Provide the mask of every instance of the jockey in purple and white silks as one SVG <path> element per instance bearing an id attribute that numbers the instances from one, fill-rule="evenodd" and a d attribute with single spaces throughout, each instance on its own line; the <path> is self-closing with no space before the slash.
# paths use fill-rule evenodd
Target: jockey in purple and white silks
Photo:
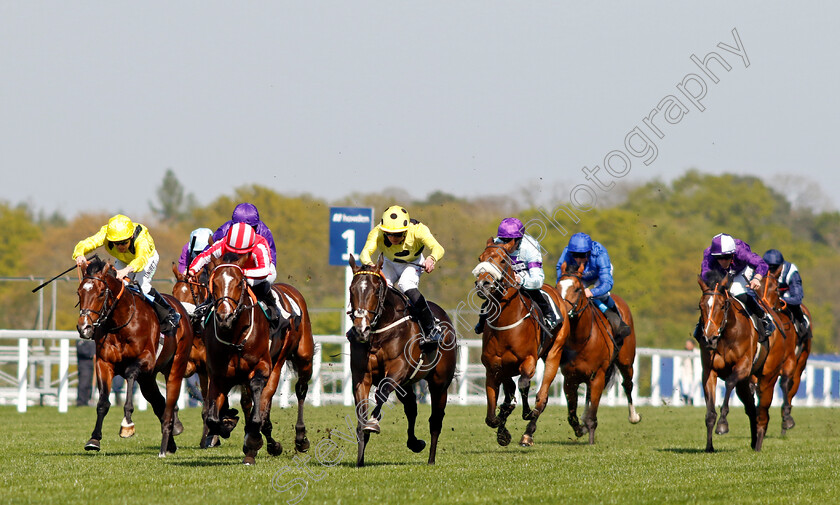
<path id="1" fill-rule="evenodd" d="M 762 341 L 771 335 L 775 329 L 772 320 L 755 298 L 755 290 L 759 289 L 761 279 L 768 273 L 768 267 L 762 257 L 752 251 L 748 244 L 727 234 L 718 234 L 713 239 L 709 248 L 705 249 L 701 269 L 701 277 L 705 280 L 708 272 L 715 271 L 731 275 L 733 279 L 729 289 L 730 294 L 741 302 L 746 308 L 757 327 Z M 694 336 L 701 336 L 699 321 Z"/>
<path id="2" fill-rule="evenodd" d="M 592 288 L 586 288 L 586 296 L 592 299 L 610 322 L 615 334 L 617 343 L 622 342 L 624 338 L 630 334 L 631 328 L 622 319 L 615 302 L 610 295 L 610 291 L 614 285 L 613 274 L 613 267 L 607 249 L 600 243 L 591 239 L 587 233 L 577 233 L 571 236 L 569 243 L 562 252 L 556 265 L 556 270 L 558 282 L 561 276 L 561 267 L 564 262 L 569 270 L 576 270 L 582 262 L 585 266 L 581 278 L 585 286 L 591 284 Z"/>
<path id="3" fill-rule="evenodd" d="M 768 266 L 768 271 L 778 279 L 778 287 L 783 299 L 793 316 L 794 324 L 799 335 L 805 335 L 810 323 L 802 311 L 801 305 L 804 295 L 801 278 L 796 265 L 785 260 L 781 252 L 776 249 L 770 249 L 763 255 L 763 259 Z"/>
<path id="4" fill-rule="evenodd" d="M 554 312 L 541 292 L 545 277 L 542 265 L 542 257 L 538 241 L 529 235 L 525 234 L 522 222 L 516 218 L 504 218 L 498 227 L 497 236 L 493 241 L 497 244 L 505 244 L 515 240 L 516 246 L 509 256 L 512 268 L 516 276 L 516 281 L 527 296 L 537 304 L 543 316 L 543 323 L 550 332 L 556 324 L 556 318 Z M 475 328 L 476 334 L 482 334 L 488 313 L 487 308 L 489 299 L 482 304 L 478 323 Z"/>

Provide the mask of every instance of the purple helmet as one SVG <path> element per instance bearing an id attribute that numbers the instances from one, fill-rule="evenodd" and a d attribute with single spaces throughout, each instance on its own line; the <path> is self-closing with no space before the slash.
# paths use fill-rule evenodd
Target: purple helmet
<path id="1" fill-rule="evenodd" d="M 730 255 L 735 253 L 736 249 L 736 244 L 734 239 L 730 235 L 721 233 L 715 236 L 712 241 L 710 248 L 710 255 L 715 256 Z"/>
<path id="2" fill-rule="evenodd" d="M 232 214 L 232 219 L 233 223 L 244 223 L 253 227 L 258 225 L 260 221 L 259 213 L 257 209 L 253 204 L 247 203 L 240 203 L 235 208 Z"/>
<path id="3" fill-rule="evenodd" d="M 519 238 L 523 237 L 523 230 L 524 228 L 522 222 L 516 218 L 504 218 L 501 222 L 498 228 L 497 235 L 500 238 Z"/>
<path id="4" fill-rule="evenodd" d="M 568 251 L 572 253 L 589 253 L 592 248 L 592 239 L 588 234 L 580 232 L 573 234 L 567 247 Z"/>

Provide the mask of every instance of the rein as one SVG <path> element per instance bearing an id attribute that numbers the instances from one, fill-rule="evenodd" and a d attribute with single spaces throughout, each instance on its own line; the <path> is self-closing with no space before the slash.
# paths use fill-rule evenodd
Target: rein
<path id="1" fill-rule="evenodd" d="M 245 304 L 246 298 L 251 291 L 248 285 L 242 269 L 239 265 L 231 264 L 221 264 L 216 266 L 211 274 L 208 284 L 208 294 L 212 294 L 209 287 L 213 285 L 213 281 L 217 270 L 222 267 L 235 267 L 242 275 L 241 282 L 237 285 L 241 286 L 241 293 L 238 301 L 232 297 L 225 295 L 214 300 L 213 305 L 213 313 L 214 333 L 215 337 L 219 342 L 232 347 L 241 352 L 244 348 L 244 344 L 253 333 L 253 324 L 248 326 L 248 331 L 244 338 L 238 343 L 225 340 L 220 337 L 217 324 L 218 307 L 228 299 L 235 306 L 231 318 L 234 322 L 245 310 L 250 310 L 251 321 L 254 321 L 254 309 L 256 302 L 249 305 Z"/>
<path id="2" fill-rule="evenodd" d="M 363 318 L 365 314 L 373 314 L 370 325 L 371 329 L 375 327 L 384 312 L 384 306 L 387 287 L 387 282 L 383 274 L 379 272 L 368 270 L 359 270 L 353 274 L 354 276 L 361 275 L 370 275 L 378 277 L 382 280 L 377 289 L 377 307 L 372 313 L 369 309 L 357 308 L 347 312 L 352 317 Z M 386 331 L 399 324 L 411 318 L 407 316 L 383 328 L 371 331 L 371 334 L 380 333 Z"/>
<path id="3" fill-rule="evenodd" d="M 497 331 L 503 331 L 515 328 L 522 324 L 527 319 L 533 315 L 534 311 L 533 302 L 529 309 L 522 293 L 509 279 L 514 278 L 516 274 L 510 275 L 511 270 L 509 261 L 504 268 L 494 262 L 488 260 L 494 258 L 482 261 L 473 269 L 472 273 L 476 278 L 485 273 L 494 278 L 489 291 L 497 293 L 511 289 L 516 289 L 520 301 L 527 312 L 525 316 L 511 324 L 497 327 L 492 325 L 489 318 L 485 323 L 488 327 Z M 501 249 L 505 257 L 510 257 L 502 245 L 494 244 L 486 247 L 485 252 L 490 249 Z"/>
<path id="4" fill-rule="evenodd" d="M 725 297 L 723 309 L 723 319 L 716 336 L 715 334 L 716 340 L 710 343 L 713 347 L 716 346 L 717 342 L 722 336 L 724 330 L 728 323 L 729 311 L 731 304 L 728 290 L 720 291 L 718 282 L 712 290 L 703 291 L 703 296 L 712 296 L 712 306 L 710 309 L 710 313 L 714 311 L 715 303 L 717 295 L 721 295 Z M 706 321 L 707 325 L 710 321 Z"/>

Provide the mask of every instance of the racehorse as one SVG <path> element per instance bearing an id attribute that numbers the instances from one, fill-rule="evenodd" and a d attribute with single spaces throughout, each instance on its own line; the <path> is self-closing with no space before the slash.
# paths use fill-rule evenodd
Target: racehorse
<path id="1" fill-rule="evenodd" d="M 733 388 L 743 404 L 750 422 L 751 446 L 756 452 L 760 451 L 769 419 L 768 409 L 772 401 L 773 391 L 785 356 L 783 336 L 777 327 L 764 345 L 759 343 L 759 335 L 746 311 L 729 292 L 732 276 L 712 270 L 707 279 L 697 276 L 703 294 L 700 303 L 702 338 L 700 342 L 704 389 L 707 411 L 706 417 L 707 435 L 706 452 L 714 452 L 712 437 L 714 432 L 721 434 L 728 433 L 728 400 Z M 725 394 L 721 412 L 721 420 L 716 430 L 715 394 L 718 376 L 725 381 Z M 757 408 L 750 388 L 754 380 L 760 401 Z"/>
<path id="2" fill-rule="evenodd" d="M 193 335 L 184 308 L 170 296 L 163 295 L 182 317 L 175 338 L 164 338 L 159 331 L 160 325 L 154 308 L 144 299 L 145 295 L 127 285 L 127 281 L 118 280 L 113 266 L 96 257 L 87 264 L 78 289 L 80 313 L 77 328 L 81 338 L 96 340 L 96 371 L 99 394 L 96 423 L 90 439 L 85 446 L 86 450 L 100 451 L 102 422 L 110 407 L 109 394 L 114 374 L 125 376 L 127 389 L 120 435 L 127 438 L 134 434 L 134 425 L 131 418 L 134 409 L 132 392 L 136 381 L 161 422 L 162 438 L 159 456 L 162 457 L 177 450 L 174 438 L 183 428 L 177 420 L 176 405 L 193 341 Z M 157 373 L 164 373 L 166 381 L 166 400 L 161 394 L 155 381 Z"/>
<path id="3" fill-rule="evenodd" d="M 594 444 L 597 425 L 597 413 L 602 393 L 614 377 L 616 368 L 622 377 L 622 387 L 628 402 L 628 421 L 634 425 L 641 421 L 641 416 L 636 412 L 632 397 L 635 352 L 636 348 L 635 330 L 632 315 L 625 301 L 616 295 L 611 295 L 623 320 L 627 323 L 631 331 L 617 348 L 609 321 L 585 293 L 585 287 L 581 277 L 585 267 L 583 263 L 576 269 L 570 269 L 565 262 L 561 266 L 561 273 L 556 288 L 565 303 L 570 307 L 568 315 L 569 335 L 565 343 L 560 361 L 564 380 L 564 390 L 568 407 L 568 420 L 577 437 L 589 432 L 589 444 Z M 581 383 L 587 384 L 586 403 L 582 426 L 577 416 L 578 388 Z"/>
<path id="4" fill-rule="evenodd" d="M 782 429 L 781 434 L 785 435 L 787 430 L 795 426 L 794 420 L 791 415 L 792 399 L 798 389 L 799 384 L 810 350 L 810 326 L 800 340 L 792 315 L 789 310 L 786 310 L 787 305 L 781 297 L 777 280 L 774 275 L 768 275 L 762 286 L 762 298 L 766 305 L 775 312 L 775 323 L 781 331 L 784 338 L 784 348 L 785 356 L 780 373 L 779 382 L 783 403 L 781 408 L 782 420 Z M 802 309 L 809 321 L 811 316 L 803 304 Z"/>
<path id="5" fill-rule="evenodd" d="M 291 293 L 301 308 L 301 318 L 296 327 L 284 334 L 285 338 L 270 338 L 267 319 L 248 286 L 242 269 L 248 257 L 229 253 L 219 259 L 211 260 L 212 273 L 209 284 L 213 310 L 204 332 L 209 377 L 208 406 L 206 421 L 210 436 L 219 435 L 227 439 L 236 423 L 229 418 L 223 418 L 229 391 L 235 384 L 246 386 L 243 397 L 249 394 L 251 401 L 243 399 L 243 409 L 246 420 L 243 464 L 254 465 L 256 454 L 263 444 L 261 433 L 266 436 L 267 450 L 271 455 L 280 455 L 283 446 L 271 437 L 272 428 L 270 418 L 271 401 L 279 383 L 282 367 L 288 357 L 297 370 L 299 378 L 295 389 L 298 399 L 298 416 L 295 442 L 297 451 L 306 451 L 309 446 L 302 415 L 303 405 L 312 371 L 312 359 L 314 344 L 311 334 L 311 325 L 302 296 L 290 286 L 280 285 L 281 289 Z"/>
<path id="6" fill-rule="evenodd" d="M 562 348 L 568 333 L 568 326 L 564 324 L 562 315 L 564 304 L 553 286 L 543 285 L 542 290 L 550 296 L 561 311 L 557 325 L 550 334 L 540 323 L 542 318 L 535 303 L 521 292 L 515 278 L 510 255 L 516 245 L 514 241 L 497 245 L 491 237 L 479 259 L 479 264 L 474 270 L 476 291 L 479 297 L 489 301 L 486 308 L 489 314 L 484 326 L 482 341 L 482 362 L 486 371 L 487 414 L 485 419 L 486 425 L 497 429 L 497 442 L 504 447 L 510 443 L 511 436 L 505 425 L 515 406 L 515 386 L 512 377 L 519 375 L 518 386 L 523 403 L 522 418 L 530 421 L 520 441 L 521 446 L 532 446 L 538 418 L 547 404 L 549 387 L 555 376 L 559 365 Z M 546 359 L 546 369 L 534 411 L 529 407 L 528 398 L 531 380 L 535 374 L 537 361 L 541 358 Z M 496 408 L 500 384 L 504 387 L 505 398 L 496 417 Z"/>
<path id="7" fill-rule="evenodd" d="M 408 424 L 407 447 L 417 454 L 425 448 L 425 441 L 416 438 L 414 430 L 417 413 L 416 398 L 411 385 L 422 379 L 426 379 L 431 397 L 431 414 L 429 421 L 431 440 L 428 464 L 435 464 L 436 449 L 447 402 L 447 390 L 454 376 L 457 350 L 454 329 L 448 315 L 436 304 L 428 302 L 429 307 L 444 329 L 443 339 L 433 352 L 423 352 L 417 344 L 421 329 L 411 316 L 408 299 L 396 290 L 389 287 L 381 269 L 384 257 L 380 256 L 378 263 L 372 266 L 356 265 L 355 258 L 350 254 L 349 263 L 354 274 L 350 286 L 350 315 L 353 322 L 354 337 L 351 341 L 351 368 L 357 417 L 358 467 L 364 466 L 364 453 L 371 433 L 380 433 L 381 410 L 391 392 L 395 392 L 403 405 Z M 372 385 L 376 385 L 375 406 L 369 414 L 369 393 Z"/>

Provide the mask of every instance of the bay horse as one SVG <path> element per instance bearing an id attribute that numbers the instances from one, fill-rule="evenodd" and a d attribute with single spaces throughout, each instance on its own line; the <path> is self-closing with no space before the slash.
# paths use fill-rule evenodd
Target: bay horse
<path id="1" fill-rule="evenodd" d="M 702 338 L 700 342 L 702 375 L 707 412 L 706 416 L 707 436 L 706 452 L 714 452 L 713 431 L 719 434 L 728 433 L 728 400 L 733 388 L 743 404 L 750 422 L 751 448 L 757 452 L 761 450 L 769 419 L 768 413 L 777 379 L 785 357 L 783 336 L 779 330 L 779 323 L 776 319 L 776 328 L 765 345 L 759 343 L 759 335 L 746 311 L 729 292 L 733 276 L 712 270 L 705 279 L 698 275 L 698 283 L 702 291 L 700 305 Z M 718 376 L 725 382 L 725 394 L 721 412 L 721 421 L 716 429 L 715 396 Z M 752 387 L 754 381 L 758 396 L 758 408 L 753 397 Z"/>
<path id="2" fill-rule="evenodd" d="M 159 456 L 163 457 L 177 450 L 174 437 L 183 429 L 177 421 L 176 405 L 193 342 L 193 333 L 182 305 L 168 295 L 163 295 L 182 317 L 174 338 L 165 338 L 160 333 L 160 324 L 154 309 L 139 291 L 128 287 L 127 281 L 118 280 L 113 266 L 96 257 L 86 265 L 84 275 L 80 272 L 80 284 L 77 290 L 80 310 L 77 326 L 81 339 L 93 339 L 96 343 L 96 372 L 99 394 L 96 423 L 90 439 L 85 446 L 85 450 L 100 451 L 103 421 L 110 407 L 109 395 L 114 374 L 122 375 L 126 380 L 127 391 L 120 434 L 123 438 L 134 435 L 134 425 L 131 418 L 134 409 L 132 392 L 136 381 L 161 423 L 162 438 Z M 161 394 L 155 380 L 158 373 L 163 373 L 166 381 L 166 399 Z"/>
<path id="3" fill-rule="evenodd" d="M 204 332 L 209 380 L 206 422 L 209 436 L 219 435 L 228 439 L 236 421 L 224 417 L 229 391 L 234 385 L 243 385 L 243 413 L 246 418 L 243 464 L 253 465 L 258 451 L 263 445 L 262 435 L 266 436 L 268 454 L 275 455 L 282 453 L 282 445 L 271 437 L 270 407 L 273 396 L 278 386 L 283 365 L 288 357 L 297 371 L 298 420 L 295 426 L 296 432 L 295 444 L 298 451 L 307 451 L 309 446 L 303 419 L 303 406 L 311 377 L 314 343 L 311 333 L 311 324 L 303 297 L 292 286 L 281 285 L 279 290 L 291 293 L 302 312 L 300 322 L 280 338 L 271 338 L 267 319 L 248 286 L 243 270 L 247 257 L 230 253 L 211 261 L 212 272 L 209 285 L 213 308 Z"/>
<path id="4" fill-rule="evenodd" d="M 798 389 L 802 371 L 803 371 L 810 351 L 810 326 L 801 340 L 797 332 L 792 315 L 783 299 L 779 290 L 777 278 L 773 274 L 768 274 L 762 285 L 762 300 L 775 314 L 774 322 L 784 338 L 783 351 L 785 355 L 782 365 L 779 378 L 779 384 L 783 402 L 781 407 L 782 425 L 781 436 L 785 435 L 787 430 L 794 427 L 795 423 L 791 413 L 792 399 Z M 803 304 L 803 312 L 810 322 L 810 314 Z"/>
<path id="5" fill-rule="evenodd" d="M 560 360 L 562 373 L 564 377 L 564 390 L 568 407 L 568 421 L 577 438 L 588 432 L 589 444 L 594 444 L 597 425 L 597 413 L 603 391 L 611 382 L 617 370 L 622 378 L 622 387 L 628 402 L 628 419 L 631 424 L 639 423 L 641 419 L 634 406 L 632 396 L 636 344 L 635 329 L 632 315 L 625 301 L 617 295 L 611 295 L 623 320 L 628 324 L 631 330 L 617 349 L 611 325 L 603 313 L 585 293 L 585 286 L 582 279 L 585 264 L 581 263 L 577 269 L 571 268 L 564 262 L 561 266 L 561 274 L 555 287 L 569 308 L 568 316 L 569 332 Z M 582 426 L 577 416 L 578 388 L 580 384 L 586 384 L 586 405 Z"/>
<path id="6" fill-rule="evenodd" d="M 421 452 L 426 446 L 425 441 L 416 438 L 414 431 L 417 414 L 416 396 L 411 385 L 422 379 L 426 379 L 431 397 L 431 414 L 429 420 L 431 440 L 428 464 L 434 464 L 447 401 L 447 390 L 455 374 L 457 347 L 454 328 L 446 312 L 433 302 L 428 302 L 429 307 L 444 329 L 443 339 L 433 352 L 423 352 L 417 344 L 421 331 L 416 321 L 411 318 L 408 298 L 389 286 L 382 272 L 383 256 L 373 266 L 357 265 L 352 253 L 348 261 L 354 275 L 349 288 L 350 310 L 355 336 L 351 341 L 350 361 L 358 425 L 356 434 L 358 445 L 356 467 L 364 467 L 364 453 L 371 433 L 380 433 L 381 409 L 393 391 L 403 404 L 408 424 L 407 447 L 415 453 Z M 374 409 L 369 412 L 369 394 L 372 385 L 377 387 Z"/>
<path id="7" fill-rule="evenodd" d="M 558 370 L 562 348 L 568 334 L 568 326 L 563 322 L 564 303 L 552 286 L 543 285 L 542 290 L 550 296 L 561 312 L 557 325 L 550 333 L 543 327 L 536 303 L 522 293 L 516 281 L 510 256 L 517 244 L 513 241 L 497 245 L 491 237 L 479 258 L 479 265 L 474 269 L 476 294 L 489 302 L 486 309 L 489 313 L 482 335 L 482 362 L 486 371 L 487 412 L 485 422 L 489 427 L 497 429 L 497 442 L 504 447 L 510 443 L 511 436 L 505 425 L 515 406 L 515 388 L 513 377 L 519 376 L 518 385 L 522 400 L 522 418 L 530 421 L 519 443 L 523 446 L 532 446 L 538 418 L 545 408 L 548 400 L 548 390 Z M 535 408 L 531 410 L 528 399 L 531 382 L 536 370 L 537 361 L 541 358 L 545 359 L 546 367 Z M 496 416 L 496 409 L 500 385 L 504 387 L 505 398 Z"/>

